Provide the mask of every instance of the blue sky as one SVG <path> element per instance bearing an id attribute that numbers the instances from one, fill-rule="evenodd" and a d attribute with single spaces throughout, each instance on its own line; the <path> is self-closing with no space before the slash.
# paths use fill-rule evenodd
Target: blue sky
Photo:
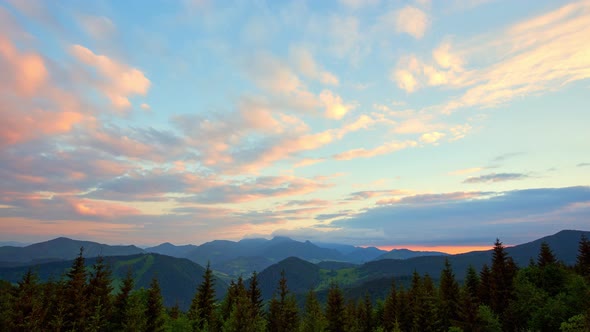
<path id="1" fill-rule="evenodd" d="M 487 247 L 498 237 L 513 245 L 567 228 L 586 229 L 590 214 L 590 102 L 590 44 L 582 42 L 590 35 L 590 1 L 394 1 L 372 0 L 312 1 L 39 1 L 0 1 L 0 115 L 5 120 L 0 123 L 0 240 L 31 242 L 62 236 L 112 243 L 201 243 L 215 239 L 286 235 L 299 239 L 392 247 Z"/>

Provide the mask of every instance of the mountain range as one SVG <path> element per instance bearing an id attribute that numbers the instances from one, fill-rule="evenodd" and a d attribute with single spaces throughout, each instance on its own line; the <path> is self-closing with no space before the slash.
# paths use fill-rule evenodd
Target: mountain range
<path id="1" fill-rule="evenodd" d="M 269 299 L 276 290 L 282 272 L 284 271 L 290 289 L 300 300 L 309 289 L 317 290 L 319 299 L 323 299 L 330 284 L 336 281 L 350 296 L 362 296 L 366 293 L 375 298 L 384 296 L 394 277 L 398 285 L 409 285 L 412 273 L 429 274 L 436 282 L 447 258 L 450 262 L 458 280 L 462 280 L 470 264 L 479 271 L 484 264 L 491 264 L 492 250 L 450 255 L 437 252 L 416 252 L 397 250 L 387 253 L 375 248 L 361 248 L 343 245 L 320 244 L 328 247 L 323 248 L 308 241 L 302 242 L 283 237 L 271 239 L 251 239 L 239 241 L 214 241 L 198 246 L 191 245 L 177 246 L 167 243 L 154 247 L 143 249 L 133 246 L 113 246 L 61 238 L 20 248 L 14 247 L 0 247 L 0 278 L 14 283 L 18 282 L 30 267 L 39 274 L 41 280 L 58 279 L 67 272 L 82 245 L 88 266 L 94 263 L 95 257 L 102 254 L 112 269 L 116 286 L 128 270 L 132 268 L 137 287 L 147 287 L 152 277 L 159 277 L 166 306 L 178 303 L 181 308 L 187 308 L 204 272 L 203 265 L 210 262 L 216 277 L 216 290 L 219 298 L 225 294 L 228 281 L 240 275 L 247 279 L 252 271 L 260 271 L 258 277 L 264 299 Z M 507 248 L 507 253 L 520 266 L 525 266 L 537 257 L 542 242 L 547 242 L 559 260 L 568 265 L 575 264 L 579 240 L 583 234 L 590 239 L 590 231 L 565 230 L 537 240 Z M 367 259 L 366 263 L 351 262 L 351 255 L 357 259 Z M 396 260 L 386 257 L 402 257 Z"/>

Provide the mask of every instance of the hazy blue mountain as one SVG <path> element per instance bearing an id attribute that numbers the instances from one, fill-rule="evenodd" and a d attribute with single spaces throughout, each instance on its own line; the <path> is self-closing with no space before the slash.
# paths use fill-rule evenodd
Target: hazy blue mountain
<path id="1" fill-rule="evenodd" d="M 168 242 L 152 247 L 148 247 L 144 249 L 145 252 L 152 253 L 156 253 L 169 256 L 181 258 L 185 257 L 190 251 L 194 250 L 197 246 L 189 244 L 190 245 L 183 245 L 177 246 Z"/>
<path id="2" fill-rule="evenodd" d="M 188 309 L 198 286 L 201 282 L 205 269 L 201 266 L 187 259 L 167 256 L 151 253 L 126 256 L 111 256 L 105 257 L 105 261 L 111 268 L 113 272 L 114 284 L 118 286 L 130 268 L 133 273 L 137 289 L 149 287 L 152 278 L 156 275 L 160 284 L 165 305 L 170 307 L 178 303 L 183 310 Z M 19 281 L 27 270 L 31 269 L 37 273 L 42 281 L 46 281 L 50 279 L 57 280 L 71 268 L 72 260 L 40 264 L 32 266 L 10 267 L 0 268 L 0 278 L 15 283 Z M 228 285 L 221 280 L 216 278 L 215 285 L 216 295 L 220 300 L 225 294 Z M 89 258 L 85 260 L 87 268 L 96 262 L 96 258 Z"/>
<path id="3" fill-rule="evenodd" d="M 61 237 L 55 239 L 22 247 L 5 246 L 0 248 L 0 262 L 29 263 L 36 263 L 46 261 L 50 261 L 67 260 L 75 258 L 79 254 L 80 247 L 84 247 L 84 256 L 87 257 L 125 255 L 131 255 L 145 252 L 141 249 L 132 245 L 117 245 L 113 246 L 89 241 L 83 241 L 68 239 L 70 238 Z"/>
<path id="4" fill-rule="evenodd" d="M 389 288 L 393 277 L 398 285 L 409 286 L 412 273 L 416 271 L 421 274 L 428 273 L 436 283 L 444 266 L 445 257 L 449 259 L 457 279 L 462 280 L 469 266 L 472 265 L 479 271 L 484 264 L 491 264 L 492 250 L 487 251 L 478 251 L 454 255 L 423 256 L 405 259 L 387 259 L 371 261 L 358 266 L 350 263 L 327 261 L 316 264 L 314 268 L 307 262 L 294 258 L 289 258 L 271 266 L 259 274 L 265 277 L 265 296 L 271 296 L 277 285 L 280 277 L 280 271 L 285 270 L 291 290 L 291 278 L 295 278 L 293 292 L 298 293 L 298 299 L 302 300 L 305 292 L 312 288 L 318 291 L 318 297 L 322 298 L 331 281 L 335 281 L 341 286 L 346 294 L 362 296 L 367 293 L 373 298 L 382 297 Z M 590 239 L 590 232 L 580 231 L 561 231 L 561 232 L 527 243 L 505 249 L 519 266 L 526 266 L 531 258 L 536 260 L 540 248 L 540 244 L 544 241 L 548 243 L 558 259 L 569 265 L 575 263 L 579 240 L 583 233 Z M 494 245 L 491 241 L 490 248 Z"/>
<path id="5" fill-rule="evenodd" d="M 345 255 L 345 260 L 349 262 L 358 263 L 362 263 L 374 260 L 387 252 L 383 250 L 373 247 L 365 247 L 367 248 L 359 247 L 355 247 L 355 250 Z"/>
<path id="6" fill-rule="evenodd" d="M 407 249 L 393 249 L 390 251 L 385 253 L 378 256 L 374 258 L 374 260 L 391 259 L 407 259 L 416 257 L 427 256 L 448 256 L 449 254 L 441 252 L 433 251 L 414 251 Z"/>
<path id="7" fill-rule="evenodd" d="M 284 271 L 287 282 L 288 289 L 294 293 L 302 294 L 316 287 L 321 282 L 320 268 L 314 264 L 296 257 L 289 257 L 276 264 L 272 265 L 258 274 L 258 278 L 263 298 L 269 300 L 276 291 L 278 287 L 282 272 Z"/>
<path id="8" fill-rule="evenodd" d="M 344 255 L 334 249 L 322 248 L 308 241 L 304 242 L 300 242 L 286 237 L 275 237 L 271 240 L 261 239 L 247 239 L 236 242 L 232 241 L 218 240 L 209 242 L 201 245 L 187 253 L 186 257 L 202 265 L 210 261 L 212 265 L 223 266 L 226 262 L 231 265 L 236 259 L 241 257 L 242 262 L 247 257 L 262 257 L 268 260 L 269 263 L 277 262 L 291 256 L 296 256 L 302 259 L 313 262 L 317 262 L 325 260 L 344 260 Z M 247 274 L 251 273 L 255 269 L 250 269 Z M 260 258 L 253 259 L 260 263 Z"/>

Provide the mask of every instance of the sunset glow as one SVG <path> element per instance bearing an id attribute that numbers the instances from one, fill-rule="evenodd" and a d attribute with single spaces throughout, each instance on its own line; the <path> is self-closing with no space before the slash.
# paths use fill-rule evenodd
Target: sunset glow
<path id="1" fill-rule="evenodd" d="M 454 253 L 490 249 L 496 237 L 508 244 L 519 244 L 565 229 L 590 229 L 590 201 L 590 1 L 472 1 L 386 0 L 282 1 L 88 1 L 0 0 L 0 241 L 38 242 L 61 236 L 107 243 L 154 245 L 162 242 L 199 244 L 216 239 L 287 236 L 298 240 Z"/>

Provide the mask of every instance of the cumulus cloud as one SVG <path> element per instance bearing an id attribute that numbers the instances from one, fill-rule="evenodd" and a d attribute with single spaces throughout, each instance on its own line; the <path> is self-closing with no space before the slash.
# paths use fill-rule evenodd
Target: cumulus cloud
<path id="1" fill-rule="evenodd" d="M 430 24 L 429 18 L 425 12 L 415 7 L 411 6 L 407 6 L 397 11 L 395 16 L 396 20 L 396 31 L 400 33 L 406 33 L 412 36 L 417 39 L 421 39 L 424 35 Z"/>
<path id="2" fill-rule="evenodd" d="M 440 132 L 435 132 L 426 133 L 420 136 L 420 141 L 423 143 L 429 144 L 433 144 L 435 143 L 445 136 L 445 134 Z"/>
<path id="3" fill-rule="evenodd" d="M 130 107 L 131 103 L 128 98 L 133 95 L 146 95 L 150 85 L 150 81 L 145 77 L 144 73 L 140 70 L 114 60 L 104 55 L 100 55 L 96 54 L 86 47 L 79 45 L 73 45 L 70 49 L 71 54 L 80 62 L 96 69 L 99 75 L 97 78 L 99 88 L 107 97 L 111 101 L 112 105 L 119 109 L 126 109 Z"/>
<path id="4" fill-rule="evenodd" d="M 322 83 L 330 85 L 339 85 L 339 80 L 337 76 L 327 71 L 320 66 L 314 58 L 310 51 L 306 48 L 301 46 L 295 46 L 290 48 L 290 57 L 292 61 L 301 73 L 306 76 L 319 81 Z"/>
<path id="5" fill-rule="evenodd" d="M 399 142 L 393 141 L 395 142 L 389 142 L 372 149 L 359 148 L 350 150 L 334 155 L 333 158 L 337 160 L 349 160 L 357 158 L 369 158 L 390 153 L 401 150 L 411 147 L 417 146 L 417 142 L 413 141 L 405 141 Z"/>
<path id="6" fill-rule="evenodd" d="M 520 173 L 490 173 L 492 174 L 487 174 L 475 177 L 470 177 L 463 181 L 463 183 L 473 184 L 476 183 L 503 182 L 506 181 L 519 180 L 524 179 L 529 177 L 528 175 Z"/>
<path id="7" fill-rule="evenodd" d="M 325 112 L 327 118 L 334 119 L 340 119 L 346 115 L 350 110 L 354 108 L 354 106 L 349 104 L 344 104 L 341 97 L 332 93 L 332 92 L 328 90 L 323 90 L 319 97 L 324 104 L 326 109 Z"/>

